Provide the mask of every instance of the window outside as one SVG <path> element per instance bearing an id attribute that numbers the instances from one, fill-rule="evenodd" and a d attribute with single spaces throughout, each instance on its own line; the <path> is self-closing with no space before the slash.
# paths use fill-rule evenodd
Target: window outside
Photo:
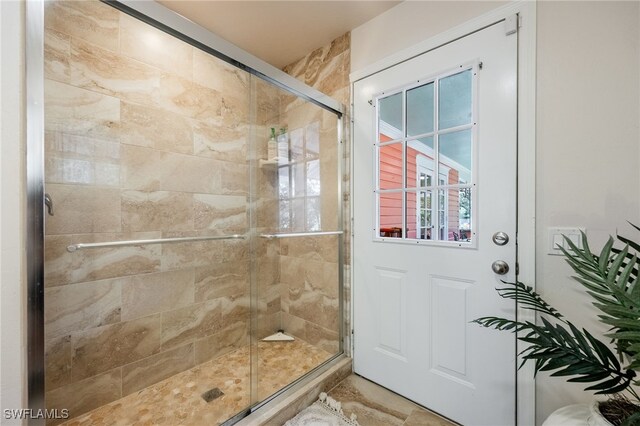
<path id="1" fill-rule="evenodd" d="M 376 143 L 377 173 L 376 198 L 378 210 L 377 237 L 470 243 L 474 233 L 472 220 L 475 186 L 473 179 L 474 125 L 475 127 L 473 86 L 474 70 L 470 67 L 460 71 L 447 74 L 397 90 L 393 93 L 380 95 L 377 99 L 377 113 L 378 139 Z"/>

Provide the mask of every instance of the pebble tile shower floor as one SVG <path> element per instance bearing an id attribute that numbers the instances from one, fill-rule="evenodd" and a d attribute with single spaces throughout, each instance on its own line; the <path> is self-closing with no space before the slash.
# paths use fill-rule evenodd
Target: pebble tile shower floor
<path id="1" fill-rule="evenodd" d="M 221 423 L 249 405 L 250 367 L 250 356 L 249 347 L 244 347 L 167 379 L 154 385 L 66 422 L 64 426 L 135 425 L 213 425 Z M 331 354 L 300 340 L 290 342 L 259 342 L 258 347 L 259 356 L 258 367 L 258 398 L 262 400 L 330 358 Z M 207 403 L 201 395 L 217 387 L 223 394 Z"/>

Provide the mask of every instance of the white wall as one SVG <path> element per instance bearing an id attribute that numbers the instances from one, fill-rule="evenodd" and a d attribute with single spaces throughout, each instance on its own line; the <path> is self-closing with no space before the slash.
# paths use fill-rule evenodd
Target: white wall
<path id="1" fill-rule="evenodd" d="M 595 247 L 600 247 L 608 235 L 618 231 L 635 236 L 625 221 L 640 223 L 640 2 L 545 2 L 537 4 L 537 104 L 536 259 L 537 289 L 553 305 L 575 323 L 601 334 L 606 329 L 594 319 L 596 312 L 578 284 L 570 280 L 571 271 L 561 258 L 546 255 L 546 229 L 550 226 L 584 226 Z M 462 23 L 503 4 L 482 2 L 404 2 L 352 31 L 352 72 L 356 72 L 387 56 Z M 558 407 L 573 403 L 591 401 L 592 395 L 583 391 L 580 385 L 566 383 L 561 379 L 540 375 L 536 384 L 536 408 L 538 424 Z"/>
<path id="2" fill-rule="evenodd" d="M 16 1 L 0 1 L 0 201 L 0 392 L 1 424 L 19 424 L 19 421 L 9 421 L 4 418 L 4 409 L 18 409 L 26 406 L 26 357 L 25 322 L 24 317 L 26 298 L 24 273 L 25 251 L 25 205 L 24 164 L 25 154 L 24 121 L 24 54 L 24 3 Z"/>
<path id="3" fill-rule="evenodd" d="M 506 3 L 495 1 L 405 1 L 353 30 L 351 34 L 351 71 L 357 71 L 377 61 L 401 50 L 465 22 L 471 19 Z"/>
<path id="4" fill-rule="evenodd" d="M 639 186 L 640 130 L 639 81 L 640 69 L 639 2 L 542 2 L 538 5 L 537 146 L 537 288 L 554 306 L 579 325 L 602 333 L 607 330 L 593 318 L 596 312 L 580 285 L 568 279 L 570 270 L 561 257 L 545 255 L 546 227 L 551 226 L 585 226 L 593 246 L 600 248 L 608 236 L 616 231 L 640 238 L 640 233 L 631 231 L 626 220 L 640 223 Z M 580 385 L 559 384 L 557 379 L 541 376 L 538 381 L 537 396 L 537 411 L 540 418 L 555 408 L 591 398 Z"/>

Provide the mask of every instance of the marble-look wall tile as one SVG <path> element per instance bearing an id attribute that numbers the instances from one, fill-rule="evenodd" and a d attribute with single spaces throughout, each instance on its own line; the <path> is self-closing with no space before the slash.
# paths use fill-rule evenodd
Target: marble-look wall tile
<path id="1" fill-rule="evenodd" d="M 331 59 L 322 69 L 318 70 L 318 77 L 319 83 L 315 86 L 324 93 L 329 93 L 333 94 L 337 91 L 345 87 L 349 86 L 350 60 L 350 51 L 346 51 Z"/>
<path id="2" fill-rule="evenodd" d="M 121 281 L 116 279 L 68 285 L 59 287 L 52 287 L 45 289 L 45 337 L 49 339 L 62 336 L 77 331 L 119 322 L 121 317 Z"/>
<path id="3" fill-rule="evenodd" d="M 305 261 L 299 257 L 282 255 L 280 258 L 280 282 L 289 286 L 300 286 L 305 273 Z"/>
<path id="4" fill-rule="evenodd" d="M 81 39 L 110 50 L 117 51 L 119 43 L 119 12 L 114 8 L 96 1 L 47 1 L 45 12 L 45 28 L 54 30 Z"/>
<path id="5" fill-rule="evenodd" d="M 168 111 L 183 115 L 190 118 L 214 123 L 219 122 L 222 116 L 222 95 L 217 91 L 197 84 L 190 80 L 174 75 L 165 73 L 161 77 L 160 82 L 159 99 L 160 107 Z"/>
<path id="6" fill-rule="evenodd" d="M 283 71 L 291 75 L 296 78 L 300 79 L 308 85 L 315 87 L 318 82 L 317 76 L 317 72 L 321 65 L 326 64 L 328 59 L 336 57 L 350 49 L 350 33 L 348 32 L 335 39 L 330 43 L 311 52 L 304 57 L 284 67 Z"/>
<path id="7" fill-rule="evenodd" d="M 248 93 L 250 76 L 248 73 L 194 47 L 193 60 L 193 78 L 195 82 L 201 85 L 229 95 Z"/>
<path id="8" fill-rule="evenodd" d="M 221 171 L 221 181 L 220 192 L 217 193 L 232 195 L 248 195 L 249 187 L 249 166 L 246 164 L 236 164 L 228 162 L 219 162 L 218 160 L 217 165 Z"/>
<path id="9" fill-rule="evenodd" d="M 124 231 L 131 232 L 163 230 L 177 231 L 193 229 L 193 200 L 191 195 L 180 192 L 158 191 L 153 192 L 133 191 L 122 191 L 121 195 L 122 203 L 122 227 Z"/>
<path id="10" fill-rule="evenodd" d="M 330 353 L 337 353 L 339 349 L 339 334 L 336 328 L 327 329 L 314 322 L 306 321 L 306 327 L 305 334 L 307 342 Z M 337 315 L 337 310 L 333 315 Z"/>
<path id="11" fill-rule="evenodd" d="M 301 129 L 314 124 L 317 126 L 322 124 L 323 110 L 319 107 L 317 105 L 306 102 L 302 103 L 297 99 L 294 104 L 291 104 L 285 114 L 283 115 L 282 120 L 287 126 L 289 130 Z"/>
<path id="12" fill-rule="evenodd" d="M 329 263 L 325 262 L 323 265 L 323 272 L 322 289 L 324 293 L 327 297 L 337 299 L 339 296 L 339 271 L 340 267 L 338 263 Z"/>
<path id="13" fill-rule="evenodd" d="M 235 259 L 229 261 L 221 262 L 196 268 L 195 273 L 195 300 L 209 300 L 227 296 L 237 296 L 249 293 L 249 264 L 248 259 Z"/>
<path id="14" fill-rule="evenodd" d="M 272 285 L 265 285 L 260 282 L 260 278 L 258 278 L 257 313 L 259 316 L 275 314 L 281 311 L 281 302 L 280 287 L 279 283 L 275 283 Z"/>
<path id="15" fill-rule="evenodd" d="M 217 241 L 213 240 L 209 241 L 167 244 L 163 246 L 162 263 L 162 269 L 167 270 L 191 267 L 202 267 L 209 266 L 215 263 L 231 261 L 239 261 L 243 266 L 248 259 L 248 242 L 245 240 L 227 240 Z M 171 237 L 194 236 L 194 233 L 166 233 L 164 237 Z"/>
<path id="16" fill-rule="evenodd" d="M 243 234 L 247 232 L 248 225 L 247 206 L 247 200 L 245 196 L 210 195 L 206 194 L 194 194 L 194 223 L 195 229 L 202 229 L 217 230 L 222 234 Z"/>
<path id="17" fill-rule="evenodd" d="M 127 395 L 159 382 L 169 377 L 187 370 L 194 367 L 194 343 L 189 344 L 167 351 L 152 356 L 130 364 L 125 365 L 122 369 L 122 396 Z"/>
<path id="18" fill-rule="evenodd" d="M 339 349 L 339 334 L 337 330 L 323 328 L 314 322 L 306 320 L 297 316 L 282 311 L 281 316 L 282 326 L 286 333 L 290 334 L 305 341 L 330 353 L 337 353 Z"/>
<path id="19" fill-rule="evenodd" d="M 337 323 L 329 322 L 325 319 L 331 317 L 337 320 L 338 280 L 338 238 L 282 240 L 281 280 L 283 284 L 281 292 L 283 312 L 282 316 L 283 326 L 288 327 L 300 336 L 315 345 L 320 345 L 329 351 L 338 350 Z M 323 229 L 338 229 L 337 166 L 340 160 L 348 166 L 349 159 L 348 144 L 344 148 L 343 158 L 338 158 L 337 144 L 337 122 L 335 116 L 310 106 L 298 99 L 282 96 L 280 101 L 283 120 L 292 130 L 312 123 L 319 126 L 315 136 L 319 139 L 321 164 L 321 221 Z M 339 101 L 346 105 L 344 123 L 349 123 L 350 112 L 348 108 L 350 91 L 348 75 L 350 71 L 350 34 L 346 33 L 325 46 L 315 50 L 299 60 L 285 67 L 284 71 Z M 347 267 L 350 261 L 348 253 L 350 228 L 348 198 L 343 198 L 344 236 L 343 241 L 345 254 L 343 267 Z M 343 167 L 342 188 L 349 188 L 350 177 L 349 169 Z M 304 281 L 299 278 L 303 273 L 300 269 L 313 262 L 320 262 L 323 266 L 316 265 L 306 269 Z M 346 335 L 351 327 L 348 323 L 349 309 L 345 307 Z M 345 304 L 349 303 L 350 293 L 345 285 Z M 342 139 L 349 140 L 348 125 Z M 306 132 L 311 135 L 311 129 L 307 127 Z M 292 316 L 292 311 L 302 317 Z M 349 342 L 348 335 L 344 340 Z"/>
<path id="20" fill-rule="evenodd" d="M 338 300 L 329 298 L 322 294 L 322 292 L 312 290 L 310 287 L 306 286 L 302 291 L 290 290 L 289 295 L 289 305 L 288 309 L 290 314 L 298 316 L 310 322 L 331 330 L 338 330 L 339 313 L 338 309 L 339 305 Z"/>
<path id="21" fill-rule="evenodd" d="M 256 264 L 256 275 L 259 277 L 258 282 L 259 287 L 272 286 L 280 281 L 279 254 L 270 248 L 274 246 L 273 241 L 267 240 L 260 241 L 268 248 L 263 252 L 258 252 Z"/>
<path id="22" fill-rule="evenodd" d="M 88 330 L 74 334 L 72 338 L 73 351 L 72 368 L 72 376 L 74 381 L 81 380 L 120 366 L 139 360 L 159 352 L 161 344 L 161 315 L 157 314 L 131 321 L 118 323 Z"/>
<path id="23" fill-rule="evenodd" d="M 75 185 L 47 184 L 46 189 L 54 202 L 54 216 L 45 215 L 45 227 L 47 235 L 58 234 L 117 232 L 121 231 L 121 212 L 119 203 L 120 191 L 116 189 L 92 187 Z"/>
<path id="24" fill-rule="evenodd" d="M 274 85 L 258 78 L 251 78 L 251 86 L 255 96 L 254 104 L 256 109 L 256 120 L 258 125 L 266 125 L 267 129 L 265 134 L 268 138 L 269 132 L 268 127 L 277 127 L 272 124 L 280 122 L 280 106 L 282 90 Z M 289 95 L 293 98 L 295 96 Z"/>
<path id="25" fill-rule="evenodd" d="M 194 304 L 194 270 L 190 268 L 179 270 L 133 276 L 123 279 L 122 287 L 122 320 L 126 321 L 169 310 Z"/>
<path id="26" fill-rule="evenodd" d="M 162 72 L 154 68 L 116 53 L 101 49 L 96 46 L 74 38 L 71 42 L 70 72 L 71 76 L 70 80 L 71 84 L 96 92 L 116 97 L 122 100 L 149 105 L 156 105 L 160 103 L 159 95 Z"/>
<path id="27" fill-rule="evenodd" d="M 249 343 L 249 324 L 243 324 L 239 323 L 215 334 L 195 341 L 195 363 L 200 364 L 221 356 L 229 352 L 248 345 Z"/>
<path id="28" fill-rule="evenodd" d="M 275 200 L 279 201 L 280 188 L 281 180 L 284 187 L 286 184 L 286 177 L 285 173 L 287 173 L 286 169 L 279 170 L 279 168 L 270 166 L 260 167 L 257 172 L 258 188 L 258 192 L 260 200 Z M 266 144 L 267 140 L 266 138 L 262 140 L 265 146 Z M 279 173 L 282 173 L 282 177 L 280 177 Z"/>
<path id="29" fill-rule="evenodd" d="M 289 257 L 282 259 L 283 268 L 288 270 L 285 275 L 290 281 L 284 284 L 286 289 L 282 295 L 284 311 L 326 328 L 338 331 L 338 287 L 337 264 L 333 266 L 325 262 L 311 261 L 304 261 L 303 266 L 289 268 L 287 264 Z M 290 277 L 289 271 L 300 271 L 300 267 L 304 271 L 301 275 Z M 300 263 L 293 261 L 294 265 Z"/>
<path id="30" fill-rule="evenodd" d="M 70 83 L 70 56 L 71 52 L 70 43 L 70 36 L 53 30 L 46 29 L 44 35 L 44 74 L 45 78 L 54 80 L 65 83 Z"/>
<path id="31" fill-rule="evenodd" d="M 153 149 L 123 144 L 122 149 L 121 179 L 123 188 L 144 191 L 171 191 L 185 193 L 201 193 L 208 194 L 235 193 L 226 187 L 235 188 L 239 185 L 233 183 L 233 176 L 222 176 L 225 172 L 225 163 L 207 158 L 203 158 L 169 152 L 164 152 Z M 246 166 L 240 166 L 230 163 L 237 167 L 246 170 Z M 225 181 L 231 181 L 231 184 L 223 185 Z"/>
<path id="32" fill-rule="evenodd" d="M 47 392 L 65 385 L 71 383 L 72 352 L 71 335 L 67 335 L 45 340 L 45 389 Z"/>
<path id="33" fill-rule="evenodd" d="M 163 172 L 162 163 L 166 153 L 157 150 L 144 147 L 123 144 L 121 147 L 121 181 L 122 189 L 129 189 L 143 191 L 157 191 L 161 189 L 161 182 L 163 178 Z"/>
<path id="34" fill-rule="evenodd" d="M 193 78 L 193 48 L 188 44 L 164 32 L 142 22 L 135 18 L 123 13 L 120 17 L 120 53 L 168 72 L 176 74 L 189 79 Z"/>
<path id="35" fill-rule="evenodd" d="M 219 300 L 210 300 L 203 302 L 190 305 L 184 308 L 169 311 L 162 314 L 162 349 L 174 347 L 219 332 L 223 327 L 221 304 Z"/>
<path id="36" fill-rule="evenodd" d="M 45 135 L 45 179 L 47 184 L 54 183 L 79 184 L 113 187 L 117 189 L 120 185 L 120 145 L 117 140 L 91 137 L 47 131 Z"/>
<path id="37" fill-rule="evenodd" d="M 286 211 L 288 207 L 285 203 L 282 207 L 280 201 L 276 199 L 260 199 L 255 204 L 255 208 L 254 212 L 256 217 L 257 227 L 266 231 L 267 232 L 276 232 L 280 230 L 280 226 L 279 218 L 280 208 Z"/>
<path id="38" fill-rule="evenodd" d="M 120 124 L 120 101 L 116 98 L 54 81 L 45 79 L 45 128 L 49 133 L 54 131 L 82 135 L 88 137 L 117 138 Z"/>
<path id="39" fill-rule="evenodd" d="M 203 267 L 232 259 L 232 256 L 228 256 L 226 251 L 224 241 L 211 240 L 211 241 L 192 242 L 184 243 L 167 244 L 163 246 L 162 265 L 162 270 L 169 270 L 190 267 Z M 168 237 L 178 237 L 195 236 L 195 233 L 171 233 Z"/>
<path id="40" fill-rule="evenodd" d="M 137 239 L 152 239 L 161 237 L 159 232 L 148 232 L 150 233 L 101 234 L 49 235 L 45 237 L 45 286 L 50 287 L 74 283 L 126 276 L 144 273 L 156 272 L 160 270 L 162 249 L 161 245 L 150 245 L 84 250 L 76 251 L 71 253 L 66 250 L 69 245 L 80 243 L 93 243 Z"/>
<path id="41" fill-rule="evenodd" d="M 120 139 L 121 143 L 186 154 L 193 154 L 194 138 L 192 124 L 188 119 L 182 116 L 159 109 L 150 107 L 123 102 L 121 106 L 121 128 Z"/>
<path id="42" fill-rule="evenodd" d="M 193 150 L 195 155 L 213 158 L 219 160 L 237 163 L 245 163 L 247 155 L 247 146 L 249 138 L 249 125 L 237 122 L 226 123 L 222 118 L 217 122 L 213 122 L 196 121 L 194 125 Z"/>
<path id="43" fill-rule="evenodd" d="M 164 152 L 148 148 L 129 145 L 123 145 L 121 149 L 122 153 L 121 178 L 123 188 L 145 191 L 171 191 L 185 193 L 199 193 L 210 194 L 235 193 L 231 190 L 239 186 L 232 180 L 247 177 L 237 173 L 222 177 L 226 171 L 225 162 L 221 162 L 211 159 L 169 152 Z M 246 166 L 237 166 L 246 170 Z"/>
<path id="44" fill-rule="evenodd" d="M 336 91 L 349 86 L 350 60 L 350 33 L 348 32 L 343 35 L 335 39 L 329 44 L 315 50 L 299 60 L 283 68 L 284 71 L 311 86 L 332 97 Z"/>
<path id="45" fill-rule="evenodd" d="M 51 391 L 46 392 L 45 398 L 48 409 L 68 409 L 70 418 L 72 418 L 106 404 L 122 397 L 121 387 L 122 383 L 121 371 L 120 367 L 112 370 L 81 381 L 75 382 Z M 59 424 L 61 420 L 48 422 L 46 424 Z"/>
<path id="46" fill-rule="evenodd" d="M 220 162 L 211 159 L 171 153 L 166 153 L 162 166 L 161 189 L 169 191 L 179 191 L 187 193 L 195 193 L 216 194 L 225 193 L 225 180 L 229 178 L 224 176 L 225 168 L 221 166 Z"/>
<path id="47" fill-rule="evenodd" d="M 222 310 L 222 328 L 228 328 L 240 324 L 248 324 L 250 319 L 250 295 L 244 295 L 230 296 L 216 299 L 220 301 Z"/>
<path id="48" fill-rule="evenodd" d="M 308 287 L 312 290 L 322 291 L 324 295 L 330 285 L 325 282 L 324 271 L 325 262 L 309 260 L 304 262 L 304 275 L 297 277 L 298 282 L 304 283 L 297 285 Z M 293 287 L 297 286 L 294 282 Z"/>
<path id="49" fill-rule="evenodd" d="M 291 255 L 306 260 L 312 260 L 330 262 L 338 262 L 338 250 L 337 250 L 339 239 L 337 236 L 322 236 L 318 237 L 303 237 L 281 241 L 281 246 L 282 254 L 287 256 L 290 252 Z"/>
<path id="50" fill-rule="evenodd" d="M 296 316 L 291 315 L 284 310 L 281 314 L 281 323 L 282 327 L 286 333 L 302 340 L 306 341 L 306 321 Z"/>
<path id="51" fill-rule="evenodd" d="M 230 126 L 236 126 L 249 124 L 249 115 L 251 98 L 248 92 L 242 93 L 229 93 L 225 91 L 221 96 L 220 112 L 224 123 Z"/>
<path id="52" fill-rule="evenodd" d="M 347 107 L 343 117 L 345 123 L 349 123 L 351 116 L 351 112 L 348 106 L 350 103 L 350 85 L 336 90 L 333 92 L 332 97 L 336 100 L 340 102 Z M 350 140 L 350 126 L 346 125 L 343 129 L 343 138 L 346 142 Z M 348 144 L 342 147 L 346 150 L 350 147 Z M 348 58 L 350 56 L 345 56 Z"/>
<path id="53" fill-rule="evenodd" d="M 280 256 L 280 282 L 287 285 L 283 288 L 289 288 L 289 286 L 300 286 L 305 273 L 305 261 L 299 257 L 291 256 Z"/>
<path id="54" fill-rule="evenodd" d="M 278 310 L 277 312 L 265 314 L 258 314 L 257 324 L 256 331 L 255 329 L 257 339 L 262 339 L 275 333 L 282 328 L 281 315 L 283 313 Z"/>
<path id="55" fill-rule="evenodd" d="M 296 250 L 301 247 L 294 243 L 294 249 L 287 243 L 282 246 L 283 253 L 280 257 L 280 291 L 282 312 L 282 323 L 286 330 L 303 339 L 326 350 L 338 348 L 339 300 L 339 287 L 338 266 L 337 262 L 328 262 L 319 256 L 315 259 L 303 257 L 308 252 Z M 337 258 L 337 247 L 334 245 L 335 254 Z M 335 341 L 330 340 L 335 336 Z"/>

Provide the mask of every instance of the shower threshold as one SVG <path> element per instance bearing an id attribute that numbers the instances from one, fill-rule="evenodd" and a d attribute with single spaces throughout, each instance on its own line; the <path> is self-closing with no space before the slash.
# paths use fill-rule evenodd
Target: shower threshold
<path id="1" fill-rule="evenodd" d="M 238 413 L 246 410 L 250 403 L 250 347 L 245 346 L 153 385 L 65 422 L 64 426 L 135 425 L 151 424 L 156 425 L 184 425 L 221 424 Z M 258 400 L 264 400 L 333 357 L 334 355 L 297 338 L 295 341 L 279 342 L 258 342 Z M 201 395 L 217 387 L 222 394 L 208 402 Z"/>

